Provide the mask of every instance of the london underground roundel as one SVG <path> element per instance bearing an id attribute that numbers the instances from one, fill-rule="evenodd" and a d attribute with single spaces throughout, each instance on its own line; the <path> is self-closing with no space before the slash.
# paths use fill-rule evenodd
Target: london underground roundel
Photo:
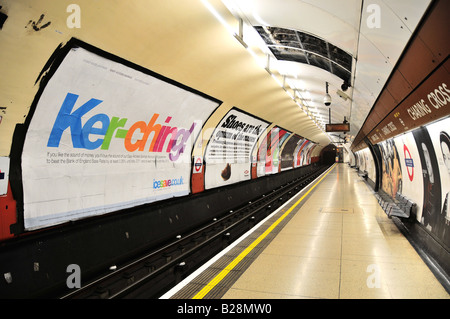
<path id="1" fill-rule="evenodd" d="M 405 163 L 409 179 L 411 180 L 409 181 L 413 181 L 414 175 L 414 162 L 412 158 L 409 150 L 406 145 L 404 145 L 404 149 Z"/>
<path id="2" fill-rule="evenodd" d="M 194 164 L 194 173 L 201 173 L 202 171 L 203 161 L 201 157 L 197 157 Z"/>

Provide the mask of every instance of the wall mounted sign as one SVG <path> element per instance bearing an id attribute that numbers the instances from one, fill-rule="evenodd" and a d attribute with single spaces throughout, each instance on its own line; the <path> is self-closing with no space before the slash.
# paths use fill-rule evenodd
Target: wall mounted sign
<path id="1" fill-rule="evenodd" d="M 378 125 L 367 135 L 370 141 L 375 144 L 385 140 L 416 128 L 444 117 L 450 115 L 450 75 L 448 70 L 450 70 L 450 63 L 448 59 L 447 62 L 442 65 L 436 70 L 400 104 Z"/>

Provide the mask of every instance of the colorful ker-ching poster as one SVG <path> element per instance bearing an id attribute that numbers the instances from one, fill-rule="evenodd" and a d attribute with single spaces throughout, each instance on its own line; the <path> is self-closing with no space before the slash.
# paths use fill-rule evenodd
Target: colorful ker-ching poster
<path id="1" fill-rule="evenodd" d="M 280 149 L 285 140 L 292 134 L 285 130 L 278 127 L 274 127 L 269 131 L 268 131 L 264 139 L 259 148 L 257 156 L 258 160 L 258 176 L 261 176 L 269 174 L 274 174 L 279 172 L 279 165 L 281 165 L 279 155 Z M 264 169 L 263 170 L 262 165 L 264 165 Z"/>
<path id="2" fill-rule="evenodd" d="M 25 229 L 35 229 L 169 198 L 188 194 L 190 189 L 191 154 L 192 146 L 206 119 L 217 107 L 219 102 L 193 91 L 182 87 L 148 71 L 139 71 L 123 63 L 105 58 L 80 47 L 71 49 L 48 82 L 40 97 L 26 135 L 22 158 L 22 175 L 24 195 L 24 219 Z"/>

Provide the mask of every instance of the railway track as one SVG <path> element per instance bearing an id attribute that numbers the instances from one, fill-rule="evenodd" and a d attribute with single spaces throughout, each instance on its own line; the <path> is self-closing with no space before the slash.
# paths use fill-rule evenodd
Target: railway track
<path id="1" fill-rule="evenodd" d="M 99 278 L 61 297 L 61 299 L 103 299 L 126 298 L 157 298 L 167 291 L 246 232 L 288 200 L 326 170 L 329 166 L 324 166 L 313 172 L 290 182 L 258 198 L 224 214 L 220 217 L 214 219 L 208 224 L 187 234 L 180 235 L 172 242 L 143 256 L 115 269 L 113 265 L 110 272 Z"/>

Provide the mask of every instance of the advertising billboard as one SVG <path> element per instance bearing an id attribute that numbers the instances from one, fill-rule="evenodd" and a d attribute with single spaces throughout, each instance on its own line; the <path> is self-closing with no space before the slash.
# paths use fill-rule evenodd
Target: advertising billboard
<path id="1" fill-rule="evenodd" d="M 416 218 L 428 231 L 432 233 L 450 248 L 450 215 L 449 211 L 450 177 L 450 117 L 419 128 L 383 142 L 379 143 L 382 157 L 382 189 L 394 198 L 397 192 L 409 198 L 417 205 Z"/>
<path id="2" fill-rule="evenodd" d="M 429 230 L 442 240 L 446 246 L 450 248 L 450 213 L 448 208 L 449 204 L 450 182 L 450 128 L 450 117 L 445 119 L 428 125 L 413 132 L 415 137 L 417 146 L 423 152 L 420 152 L 420 160 L 422 164 L 423 188 L 423 208 L 421 221 L 425 226 Z"/>
<path id="3" fill-rule="evenodd" d="M 24 203 L 24 225 L 27 230 L 44 227 L 90 216 L 97 215 L 177 196 L 188 195 L 190 188 L 191 154 L 192 146 L 206 119 L 218 107 L 219 102 L 200 93 L 113 56 L 98 54 L 82 47 L 72 47 L 49 79 L 39 98 L 25 138 L 22 156 L 22 176 Z"/>
<path id="4" fill-rule="evenodd" d="M 284 142 L 292 133 L 276 126 L 269 131 L 267 133 L 264 139 L 259 148 L 257 156 L 258 173 L 258 177 L 270 174 L 274 174 L 279 172 L 279 168 L 281 164 L 280 149 Z"/>
<path id="5" fill-rule="evenodd" d="M 205 151 L 205 160 L 206 164 L 205 173 L 205 190 L 251 179 L 251 154 L 259 138 L 270 124 L 236 108 L 232 108 L 222 119 L 215 129 L 209 141 Z"/>

